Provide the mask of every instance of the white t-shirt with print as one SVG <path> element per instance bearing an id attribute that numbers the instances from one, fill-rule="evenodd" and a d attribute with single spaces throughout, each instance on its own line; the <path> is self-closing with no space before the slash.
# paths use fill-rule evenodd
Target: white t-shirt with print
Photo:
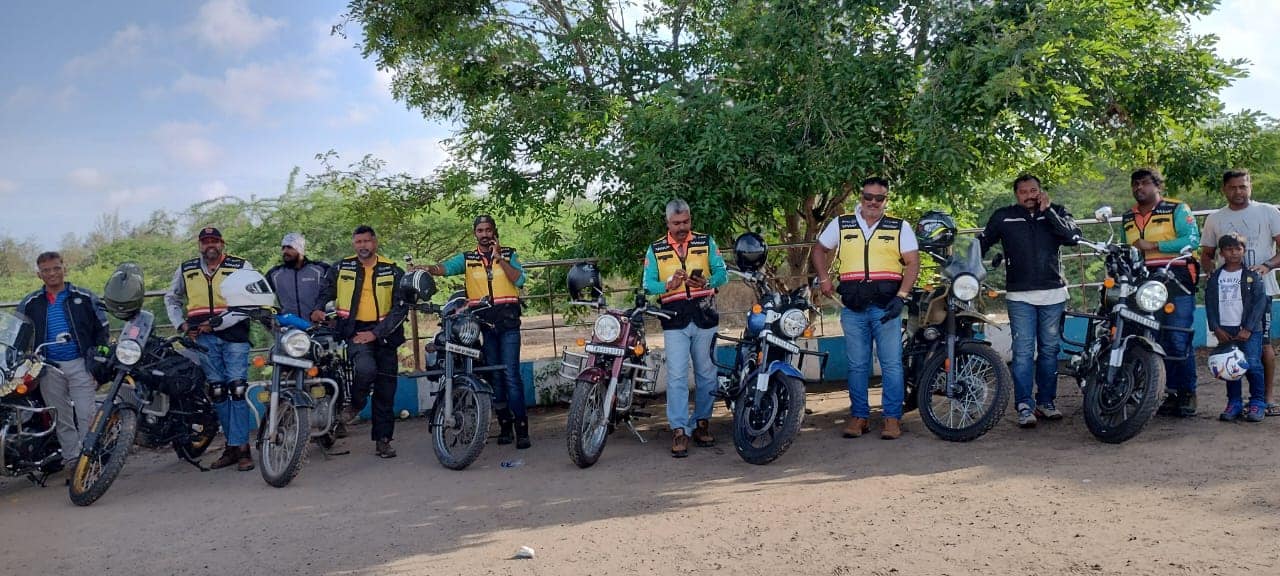
<path id="1" fill-rule="evenodd" d="M 1241 289 L 1241 282 L 1243 269 L 1232 272 L 1220 271 L 1218 278 L 1218 308 L 1220 325 L 1232 327 L 1241 326 L 1243 317 L 1243 303 Z"/>

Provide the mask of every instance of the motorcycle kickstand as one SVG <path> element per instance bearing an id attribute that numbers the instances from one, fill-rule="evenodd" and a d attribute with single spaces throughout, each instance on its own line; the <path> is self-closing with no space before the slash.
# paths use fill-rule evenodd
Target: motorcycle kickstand
<path id="1" fill-rule="evenodd" d="M 211 470 L 211 468 L 206 467 L 201 464 L 198 460 L 194 459 L 184 456 L 181 457 L 181 459 L 194 466 L 202 472 L 207 472 Z"/>
<path id="2" fill-rule="evenodd" d="M 51 474 L 42 472 L 38 477 L 35 473 L 28 473 L 27 476 L 32 483 L 37 485 L 43 488 L 47 487 L 47 480 Z"/>
<path id="3" fill-rule="evenodd" d="M 631 420 L 629 419 L 624 421 L 626 426 L 630 430 L 632 434 L 636 436 L 640 443 L 645 444 L 648 442 L 635 428 Z"/>

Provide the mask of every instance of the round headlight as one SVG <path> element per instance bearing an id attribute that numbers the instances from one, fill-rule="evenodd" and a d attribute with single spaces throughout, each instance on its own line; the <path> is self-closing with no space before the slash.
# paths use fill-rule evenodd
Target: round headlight
<path id="1" fill-rule="evenodd" d="M 778 322 L 779 329 L 783 336 L 790 338 L 796 338 L 803 333 L 808 324 L 808 319 L 804 312 L 799 309 L 791 309 L 784 312 Z"/>
<path id="2" fill-rule="evenodd" d="M 141 344 L 134 340 L 122 340 L 117 343 L 115 355 L 117 360 L 124 365 L 134 365 L 141 359 L 143 350 Z"/>
<path id="3" fill-rule="evenodd" d="M 280 340 L 280 345 L 283 352 L 289 356 L 296 358 L 300 358 L 306 355 L 311 349 L 311 339 L 309 335 L 303 331 L 295 329 L 291 329 L 283 334 Z"/>
<path id="4" fill-rule="evenodd" d="M 474 346 L 479 340 L 481 331 L 479 322 L 473 317 L 468 316 L 459 319 L 453 323 L 453 328 L 454 336 L 460 344 L 468 346 Z"/>
<path id="5" fill-rule="evenodd" d="M 970 274 L 963 274 L 954 279 L 952 286 L 952 294 L 958 299 L 964 301 L 970 301 L 977 297 L 980 289 L 980 284 L 977 278 Z"/>
<path id="6" fill-rule="evenodd" d="M 1141 285 L 1135 294 L 1135 301 L 1139 308 L 1147 312 L 1154 312 L 1160 309 L 1167 302 L 1168 296 L 1168 289 L 1163 283 L 1156 281 L 1148 281 Z"/>
<path id="7" fill-rule="evenodd" d="M 616 317 L 609 315 L 603 315 L 598 317 L 594 325 L 593 334 L 596 341 L 601 342 L 614 342 L 619 338 L 621 331 L 621 325 L 619 321 Z"/>

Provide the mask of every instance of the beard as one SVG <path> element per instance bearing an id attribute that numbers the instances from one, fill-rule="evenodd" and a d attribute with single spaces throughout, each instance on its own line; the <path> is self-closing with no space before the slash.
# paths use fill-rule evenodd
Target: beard
<path id="1" fill-rule="evenodd" d="M 202 250 L 202 256 L 207 260 L 214 260 L 222 256 L 222 249 L 217 247 L 210 247 Z"/>
<path id="2" fill-rule="evenodd" d="M 373 250 L 365 248 L 367 249 L 357 249 L 357 255 L 362 259 L 367 259 L 372 256 Z"/>
<path id="3" fill-rule="evenodd" d="M 299 261 L 299 257 L 294 255 L 284 254 L 286 255 L 282 255 L 282 259 L 285 264 L 290 265 L 295 265 Z"/>

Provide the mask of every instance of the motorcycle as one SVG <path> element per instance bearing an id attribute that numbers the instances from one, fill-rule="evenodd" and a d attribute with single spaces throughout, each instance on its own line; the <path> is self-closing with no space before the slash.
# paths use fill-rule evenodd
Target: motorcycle
<path id="1" fill-rule="evenodd" d="M 625 310 L 610 308 L 606 304 L 597 269 L 591 264 L 578 264 L 570 271 L 569 289 L 572 300 L 571 305 L 595 308 L 598 312 L 589 342 L 580 340 L 584 353 L 563 350 L 560 376 L 575 383 L 567 424 L 566 438 L 569 457 L 580 468 L 588 468 L 597 462 L 603 452 L 608 436 L 622 423 L 644 444 L 645 440 L 634 428 L 633 419 L 652 416 L 641 411 L 635 396 L 651 396 L 657 394 L 654 369 L 648 365 L 649 350 L 645 341 L 644 318 L 648 316 L 668 320 L 672 318 L 672 313 L 650 307 L 642 291 L 636 291 L 633 308 Z M 585 289 L 591 289 L 596 301 L 581 300 Z"/>
<path id="2" fill-rule="evenodd" d="M 1161 269 L 1153 270 L 1146 267 L 1143 253 L 1134 246 L 1114 243 L 1115 233 L 1113 228 L 1107 242 L 1094 242 L 1077 237 L 1078 243 L 1091 249 L 1105 261 L 1106 278 L 1099 290 L 1099 304 L 1094 314 L 1068 311 L 1063 315 L 1087 319 L 1085 342 L 1075 342 L 1063 337 L 1063 342 L 1079 349 L 1063 351 L 1069 358 L 1062 373 L 1075 377 L 1083 392 L 1085 424 L 1094 436 L 1105 443 L 1121 443 L 1136 436 L 1155 412 L 1162 397 L 1165 384 L 1164 358 L 1168 355 L 1157 340 L 1161 331 L 1192 332 L 1190 328 L 1166 327 L 1156 314 L 1162 309 L 1169 313 L 1167 282 L 1182 284 L 1168 271 L 1174 263 L 1192 258 L 1192 249 L 1187 247 Z M 1104 206 L 1096 211 L 1095 216 L 1100 222 L 1109 222 L 1112 212 L 1110 207 Z"/>
<path id="3" fill-rule="evenodd" d="M 33 329 L 30 320 L 12 313 L 0 312 L 0 475 L 12 477 L 24 476 L 34 483 L 44 486 L 48 476 L 62 469 L 62 452 L 55 431 L 56 409 L 45 405 L 38 392 L 39 377 L 44 370 L 58 370 L 57 366 L 45 360 L 42 349 L 47 345 L 69 341 L 70 334 L 62 334 L 52 343 L 41 344 L 30 353 L 25 353 L 33 338 Z"/>
<path id="4" fill-rule="evenodd" d="M 747 315 L 747 324 L 740 339 L 718 334 L 714 338 L 734 344 L 735 360 L 730 366 L 716 362 L 718 370 L 718 387 L 713 396 L 723 399 L 733 416 L 733 437 L 735 448 L 744 461 L 759 465 L 768 464 L 786 452 L 798 434 L 805 411 L 805 383 L 802 370 L 804 358 L 811 355 L 819 358 L 820 373 L 824 372 L 829 354 L 802 349 L 795 340 L 810 333 L 810 312 L 818 309 L 810 303 L 810 286 L 802 286 L 784 294 L 773 289 L 762 270 L 766 248 L 762 237 L 748 232 L 735 241 L 735 256 L 739 270 L 728 269 L 729 274 L 740 278 L 755 290 L 757 302 Z M 750 245 L 750 254 L 736 248 Z"/>
<path id="5" fill-rule="evenodd" d="M 476 314 L 492 306 L 487 296 L 481 303 L 469 307 L 465 293 L 456 291 L 442 307 L 428 302 L 436 290 L 433 279 L 424 271 L 416 270 L 407 274 L 404 281 L 417 296 L 410 306 L 418 311 L 439 316 L 441 328 L 427 348 L 426 370 L 403 375 L 417 381 L 419 390 L 426 390 L 422 410 L 429 416 L 433 450 L 437 459 L 444 467 L 455 470 L 465 469 L 478 458 L 487 441 L 492 405 L 492 387 L 479 375 L 505 370 L 502 366 L 475 366 L 477 360 L 482 361 L 482 321 Z"/>
<path id="6" fill-rule="evenodd" d="M 903 328 L 903 363 L 908 409 L 918 408 L 923 422 L 933 434 L 946 441 L 965 442 L 980 438 L 1002 419 L 1012 393 L 1012 377 L 1008 367 L 982 335 L 984 326 L 995 322 L 979 309 L 979 297 L 986 272 L 982 259 L 980 243 L 975 237 L 946 238 L 941 243 L 922 243 L 921 249 L 943 267 L 931 288 L 912 287 L 907 304 L 908 317 Z"/>
<path id="7" fill-rule="evenodd" d="M 114 374 L 107 392 L 84 439 L 82 452 L 72 473 L 69 489 L 70 500 L 77 505 L 88 506 L 103 496 L 118 476 L 134 443 L 151 448 L 170 445 L 178 457 L 203 471 L 207 470 L 197 460 L 212 443 L 220 428 L 218 417 L 207 395 L 205 378 L 200 361 L 204 348 L 184 335 L 162 338 L 154 334 L 155 317 L 150 311 L 138 310 L 126 321 L 116 342 L 110 349 L 110 357 L 98 360 L 110 363 Z"/>

